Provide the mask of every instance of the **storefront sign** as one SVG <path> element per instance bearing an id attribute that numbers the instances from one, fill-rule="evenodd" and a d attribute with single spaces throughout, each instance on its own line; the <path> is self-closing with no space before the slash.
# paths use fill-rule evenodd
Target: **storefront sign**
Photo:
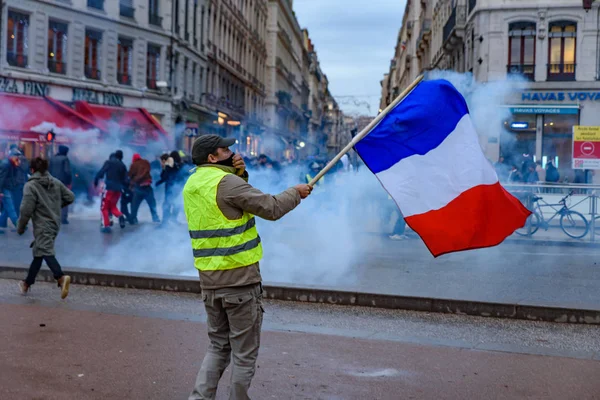
<path id="1" fill-rule="evenodd" d="M 32 81 L 19 81 L 15 79 L 3 77 L 0 77 L 0 92 L 17 94 L 21 94 L 31 96 L 36 96 L 43 97 L 49 95 L 50 88 L 48 84 Z"/>
<path id="2" fill-rule="evenodd" d="M 587 126 L 573 126 L 573 169 L 600 169 L 600 126 L 593 127 Z"/>
<path id="3" fill-rule="evenodd" d="M 576 115 L 579 113 L 579 109 L 576 107 L 515 107 L 510 107 L 511 114 L 565 114 Z"/>
<path id="4" fill-rule="evenodd" d="M 184 131 L 184 135 L 188 137 L 193 137 L 198 136 L 198 124 L 192 123 L 187 123 Z"/>
<path id="5" fill-rule="evenodd" d="M 85 89 L 77 88 L 73 88 L 73 101 L 85 101 L 91 104 L 105 105 L 110 106 L 122 107 L 124 102 L 124 97 L 120 94 L 107 92 L 103 92 Z"/>
<path id="6" fill-rule="evenodd" d="M 555 92 L 521 92 L 522 101 L 537 101 L 541 102 L 550 101 L 580 101 L 578 102 L 587 101 L 600 101 L 600 91 L 575 91 L 571 92 L 561 91 Z"/>

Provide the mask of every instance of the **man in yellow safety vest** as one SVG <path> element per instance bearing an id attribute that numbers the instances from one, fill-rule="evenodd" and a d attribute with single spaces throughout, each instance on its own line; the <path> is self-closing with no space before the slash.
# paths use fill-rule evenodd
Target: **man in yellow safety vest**
<path id="1" fill-rule="evenodd" d="M 262 289 L 259 262 L 262 256 L 262 244 L 255 225 L 255 215 L 268 220 L 278 220 L 297 206 L 313 190 L 309 185 L 303 184 L 290 188 L 277 195 L 265 194 L 247 183 L 248 175 L 242 157 L 233 153 L 229 148 L 236 140 L 216 135 L 202 135 L 195 141 L 192 150 L 192 160 L 198 167 L 188 180 L 183 190 L 184 208 L 188 224 L 196 267 L 199 271 L 203 300 L 205 304 L 210 345 L 199 372 L 190 400 L 215 399 L 218 381 L 233 357 L 233 365 L 229 399 L 249 399 L 248 392 L 254 373 L 259 348 L 263 309 L 262 304 Z"/>

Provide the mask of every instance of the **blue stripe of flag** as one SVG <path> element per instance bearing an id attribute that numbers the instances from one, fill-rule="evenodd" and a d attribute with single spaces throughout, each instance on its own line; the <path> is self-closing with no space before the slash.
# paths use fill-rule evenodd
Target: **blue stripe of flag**
<path id="1" fill-rule="evenodd" d="M 462 117 L 468 113 L 468 108 L 465 100 L 450 82 L 443 80 L 423 81 L 399 104 L 384 117 L 376 127 L 360 141 L 356 144 L 355 148 L 363 160 L 374 174 L 388 169 L 403 159 L 415 155 L 423 155 L 439 146 L 455 128 Z"/>

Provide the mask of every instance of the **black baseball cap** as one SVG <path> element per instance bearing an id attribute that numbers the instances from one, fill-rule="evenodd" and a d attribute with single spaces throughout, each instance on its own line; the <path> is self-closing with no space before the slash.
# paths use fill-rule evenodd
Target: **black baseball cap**
<path id="1" fill-rule="evenodd" d="M 213 154 L 219 148 L 226 148 L 235 144 L 236 140 L 235 138 L 226 138 L 213 134 L 206 135 L 203 135 L 197 138 L 194 143 L 192 149 L 192 160 L 195 165 L 205 164 L 207 161 L 208 155 Z"/>

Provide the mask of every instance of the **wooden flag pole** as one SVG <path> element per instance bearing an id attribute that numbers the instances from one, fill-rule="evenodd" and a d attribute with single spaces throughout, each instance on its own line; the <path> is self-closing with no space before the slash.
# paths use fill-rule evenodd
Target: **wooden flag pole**
<path id="1" fill-rule="evenodd" d="M 390 111 L 398 105 L 421 81 L 424 77 L 423 75 L 419 75 L 397 98 L 380 113 L 359 133 L 317 174 L 308 184 L 309 186 L 313 187 L 332 167 L 336 165 L 343 156 L 345 154 L 352 149 L 355 145 L 357 143 L 369 133 L 373 127 L 377 125 L 387 114 Z"/>

